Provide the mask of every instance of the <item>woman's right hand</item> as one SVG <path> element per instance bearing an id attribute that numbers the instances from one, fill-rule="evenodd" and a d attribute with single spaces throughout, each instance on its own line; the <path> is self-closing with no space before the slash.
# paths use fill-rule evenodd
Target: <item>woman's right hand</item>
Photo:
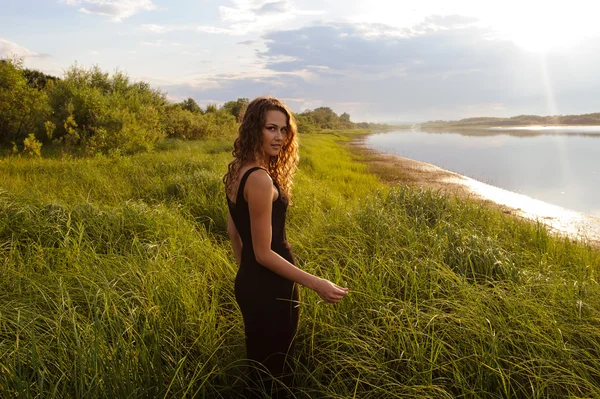
<path id="1" fill-rule="evenodd" d="M 316 285 L 315 284 L 314 290 L 323 300 L 329 303 L 337 303 L 347 295 L 349 291 L 348 287 L 343 288 L 335 284 L 330 281 L 325 279 L 319 278 Z"/>

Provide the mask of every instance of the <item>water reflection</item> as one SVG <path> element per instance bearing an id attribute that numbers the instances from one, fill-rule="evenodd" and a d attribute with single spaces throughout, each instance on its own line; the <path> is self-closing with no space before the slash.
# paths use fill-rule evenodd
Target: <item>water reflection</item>
<path id="1" fill-rule="evenodd" d="M 504 135 L 520 137 L 529 137 L 545 135 L 561 135 L 587 137 L 594 137 L 598 138 L 600 134 L 600 126 L 575 126 L 571 127 L 557 126 L 528 126 L 524 127 L 502 127 L 458 129 L 456 130 L 440 129 L 438 128 L 434 129 L 420 128 L 412 131 L 420 131 L 430 133 L 444 134 L 453 133 L 460 134 L 464 136 L 493 136 Z"/>
<path id="2" fill-rule="evenodd" d="M 488 184 L 568 209 L 600 216 L 600 169 L 598 159 L 600 152 L 600 126 L 557 127 L 553 126 L 523 127 L 518 127 L 452 131 L 427 131 L 405 130 L 368 136 L 364 144 L 373 149 L 433 164 Z"/>
<path id="3" fill-rule="evenodd" d="M 515 209 L 517 215 L 530 219 L 538 220 L 547 225 L 554 230 L 581 239 L 600 242 L 600 219 L 583 213 L 570 210 L 516 193 L 486 184 L 464 176 L 447 178 L 448 182 L 460 184 L 468 187 L 470 191 L 484 198 L 509 207 Z"/>
<path id="4" fill-rule="evenodd" d="M 489 132 L 497 131 L 512 132 L 530 132 L 533 134 L 564 134 L 571 135 L 575 134 L 594 135 L 600 134 L 600 126 L 537 126 L 525 126 L 503 127 L 493 127 L 479 130 L 486 130 Z"/>

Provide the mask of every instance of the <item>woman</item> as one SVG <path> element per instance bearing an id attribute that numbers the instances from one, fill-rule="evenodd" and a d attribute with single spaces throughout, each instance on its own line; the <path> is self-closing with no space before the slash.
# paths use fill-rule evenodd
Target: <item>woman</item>
<path id="1" fill-rule="evenodd" d="M 235 296 L 243 315 L 246 340 L 247 357 L 259 368 L 266 368 L 268 374 L 255 372 L 254 376 L 270 390 L 269 374 L 289 386 L 292 376 L 286 369 L 286 356 L 293 355 L 299 312 L 299 296 L 297 283 L 315 291 L 325 302 L 338 303 L 348 292 L 348 288 L 342 288 L 331 282 L 303 271 L 295 266 L 293 254 L 286 239 L 285 226 L 285 216 L 291 192 L 293 177 L 298 160 L 298 149 L 295 120 L 287 107 L 275 97 L 258 97 L 249 104 L 243 118 L 232 154 L 235 158 L 228 166 L 228 171 L 224 178 L 228 205 L 228 231 L 239 268 L 235 281 Z"/>

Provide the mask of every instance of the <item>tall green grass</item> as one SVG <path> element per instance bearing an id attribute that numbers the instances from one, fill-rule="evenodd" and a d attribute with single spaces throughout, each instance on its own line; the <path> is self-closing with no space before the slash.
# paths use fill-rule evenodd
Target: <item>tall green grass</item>
<path id="1" fill-rule="evenodd" d="M 323 304 L 313 292 L 303 289 L 296 361 L 296 397 L 371 398 L 415 397 L 424 398 L 482 397 L 487 398 L 600 397 L 600 253 L 592 247 L 548 234 L 541 225 L 520 221 L 488 207 L 412 187 L 390 187 L 382 183 L 337 143 L 347 138 L 336 133 L 301 136 L 301 161 L 288 220 L 288 236 L 301 268 L 350 287 L 350 294 L 338 305 Z M 233 280 L 237 270 L 226 234 L 226 208 L 221 179 L 230 157 L 230 143 L 210 142 L 172 142 L 154 153 L 119 158 L 27 160 L 9 157 L 0 161 L 0 389 L 1 397 L 132 397 L 233 397 L 245 382 L 243 323 L 233 295 Z"/>

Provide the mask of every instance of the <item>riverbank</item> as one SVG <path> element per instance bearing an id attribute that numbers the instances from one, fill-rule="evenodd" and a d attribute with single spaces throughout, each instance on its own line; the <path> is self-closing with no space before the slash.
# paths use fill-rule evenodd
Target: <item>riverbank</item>
<path id="1" fill-rule="evenodd" d="M 494 206 L 500 207 L 504 212 L 523 218 L 540 222 L 549 228 L 552 232 L 595 245 L 600 247 L 600 219 L 583 213 L 567 209 L 484 183 L 462 175 L 441 168 L 431 164 L 394 155 L 386 154 L 370 149 L 365 144 L 366 135 L 362 135 L 348 143 L 354 155 L 367 164 L 370 170 L 390 185 L 401 183 L 432 188 L 446 194 L 451 194 L 487 202 Z"/>

